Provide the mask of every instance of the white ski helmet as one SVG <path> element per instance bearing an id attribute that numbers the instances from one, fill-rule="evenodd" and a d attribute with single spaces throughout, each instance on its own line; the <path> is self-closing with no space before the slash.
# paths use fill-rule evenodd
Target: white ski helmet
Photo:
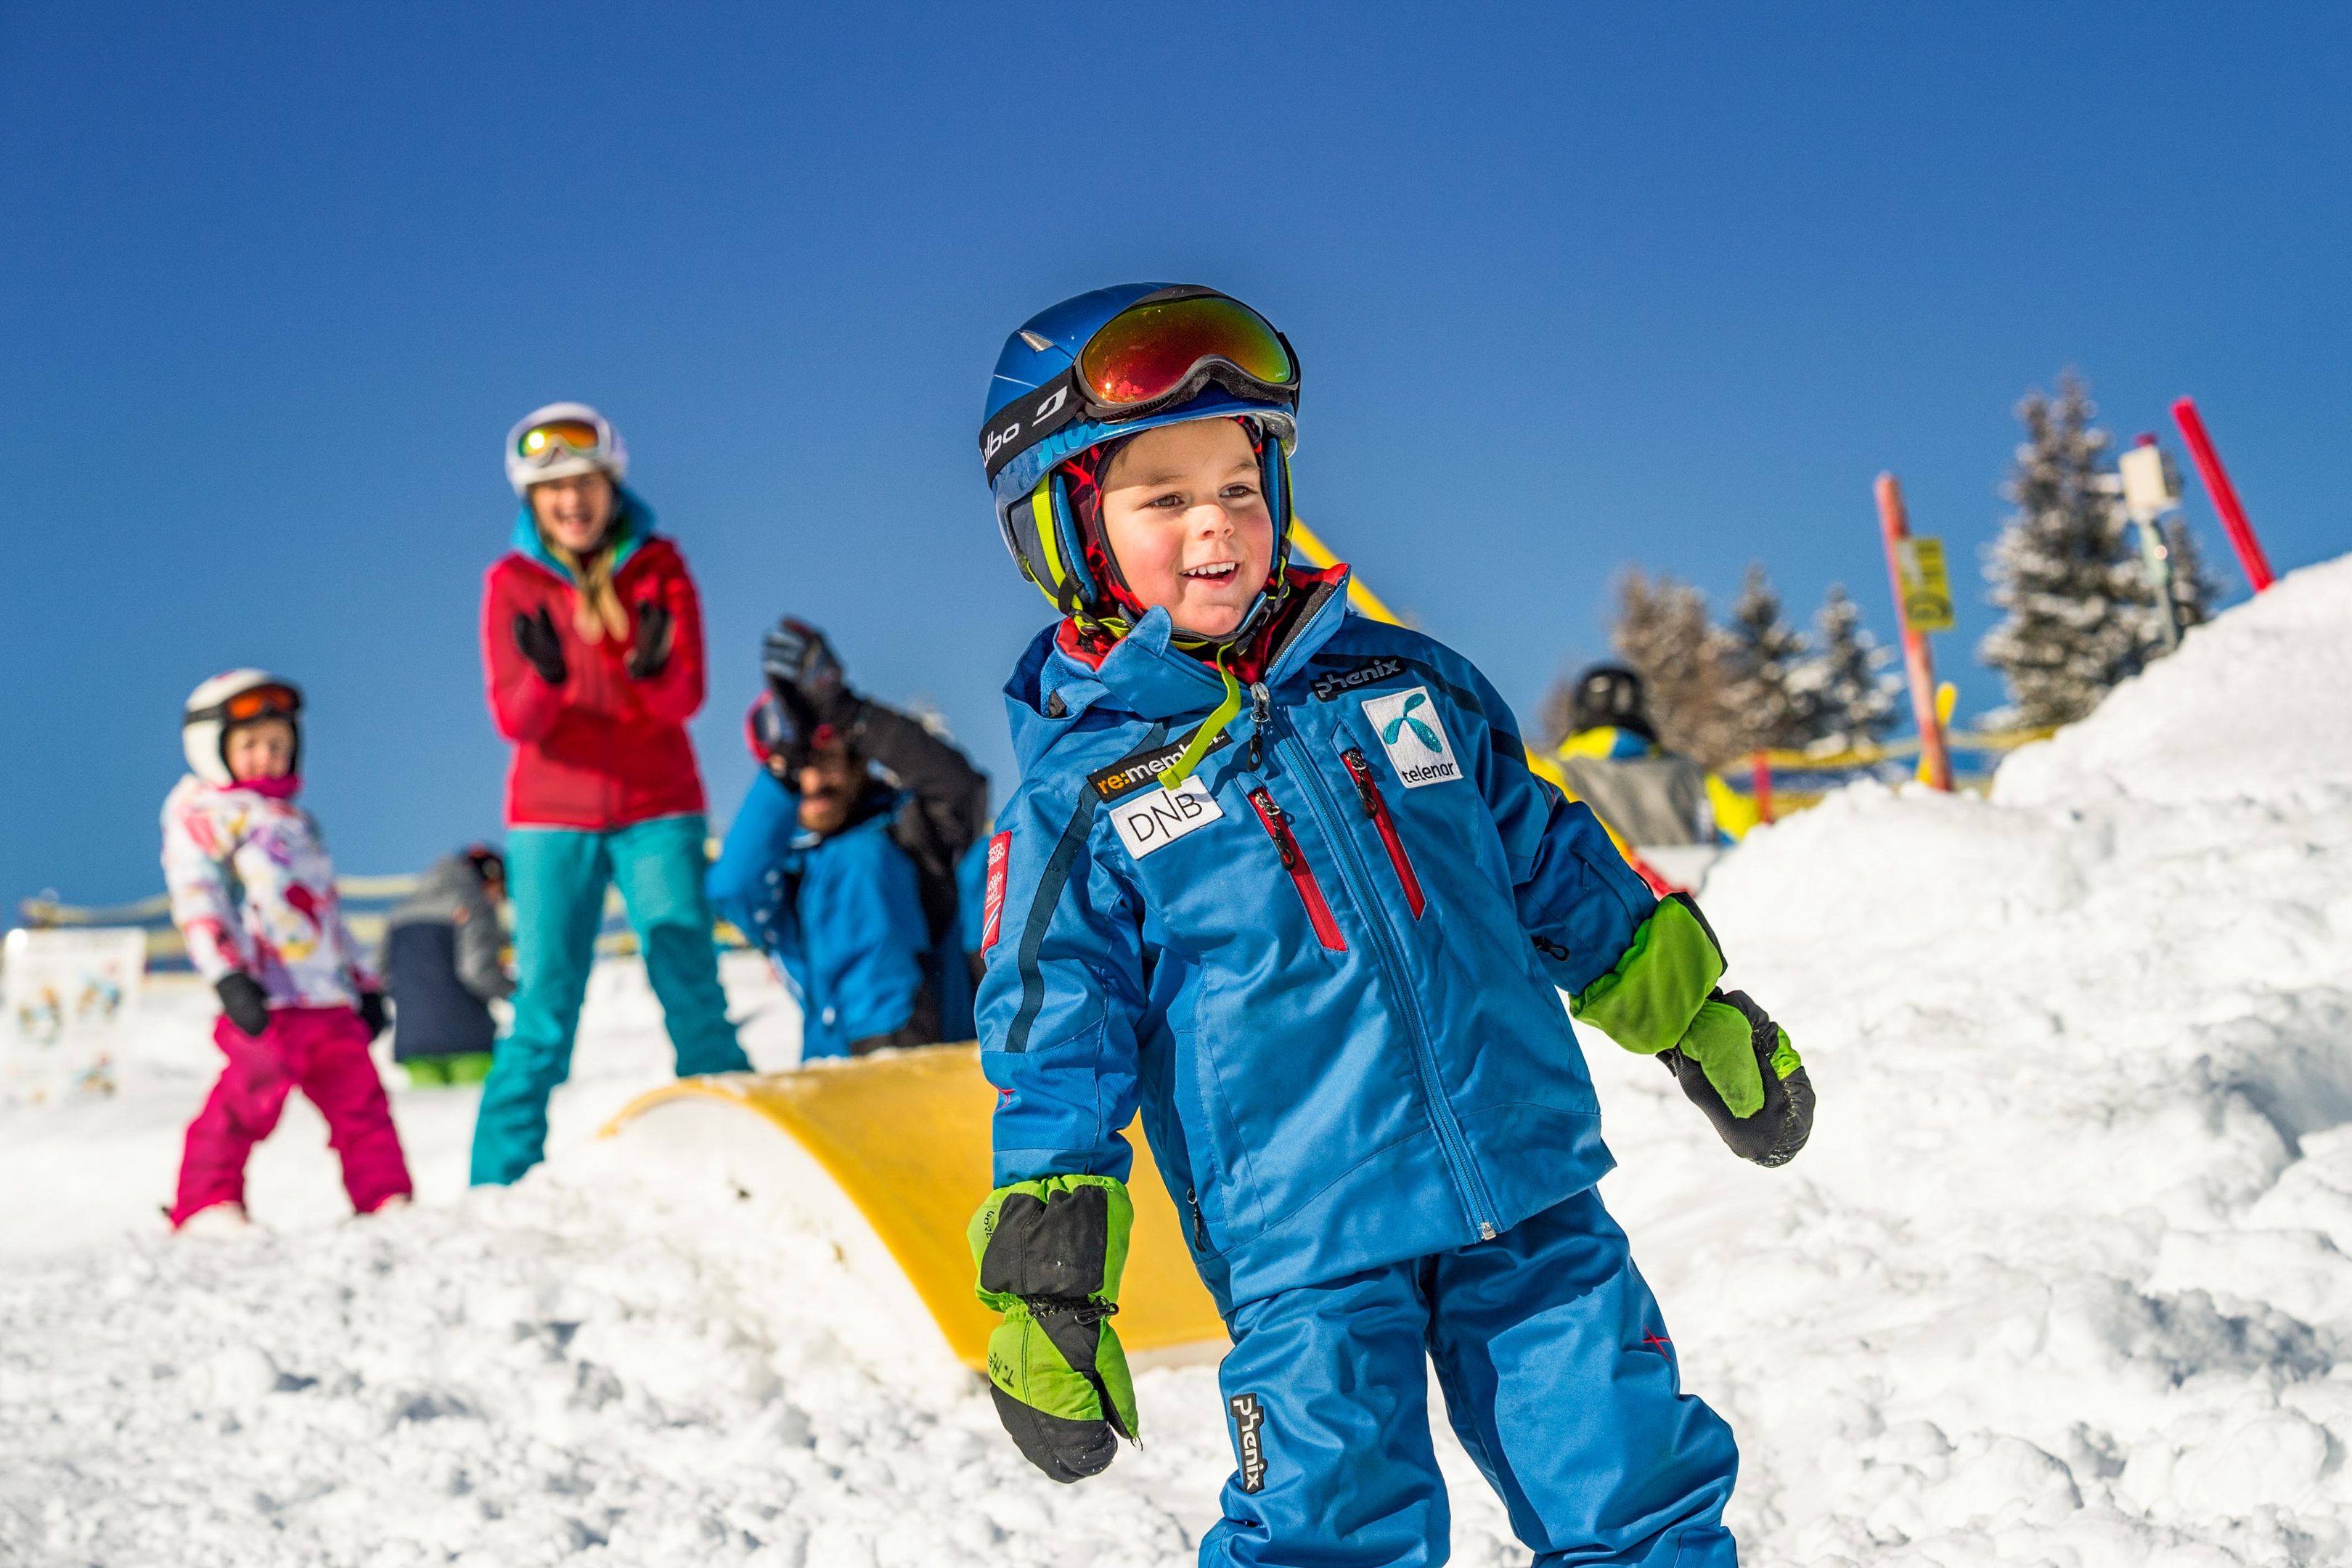
<path id="1" fill-rule="evenodd" d="M 514 426 L 507 437 L 504 458 L 507 476 L 519 497 L 534 484 L 591 472 L 604 472 L 617 485 L 625 479 L 628 466 L 627 447 L 617 431 L 596 409 L 580 402 L 560 402 L 539 407 Z"/>
<path id="2" fill-rule="evenodd" d="M 226 788 L 236 782 L 226 757 L 225 745 L 227 731 L 237 724 L 266 718 L 283 719 L 293 727 L 295 735 L 294 770 L 299 765 L 301 695 L 294 684 L 258 668 L 240 668 L 213 677 L 200 684 L 188 697 L 184 711 L 182 734 L 184 756 L 192 771 L 204 781 Z"/>

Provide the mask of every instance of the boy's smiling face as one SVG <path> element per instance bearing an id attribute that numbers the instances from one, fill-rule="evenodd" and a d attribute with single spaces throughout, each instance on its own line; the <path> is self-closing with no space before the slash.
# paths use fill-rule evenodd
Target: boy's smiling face
<path id="1" fill-rule="evenodd" d="M 1152 428 L 1135 437 L 1116 453 L 1101 478 L 1104 535 L 1133 595 L 1147 607 L 1164 607 L 1180 630 L 1205 637 L 1223 637 L 1236 629 L 1269 578 L 1275 528 L 1263 488 L 1258 458 L 1244 428 L 1233 418 L 1220 417 Z"/>

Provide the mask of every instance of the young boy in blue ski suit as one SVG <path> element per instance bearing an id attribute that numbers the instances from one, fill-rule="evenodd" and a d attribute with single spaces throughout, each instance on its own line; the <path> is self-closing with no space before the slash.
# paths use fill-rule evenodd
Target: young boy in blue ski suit
<path id="1" fill-rule="evenodd" d="M 1204 1563 L 1433 1564 L 1447 1555 L 1448 1511 L 1427 1428 L 1425 1360 L 1434 1363 L 1451 1421 L 1540 1563 L 1730 1564 L 1735 1548 L 1720 1520 L 1737 1467 L 1729 1428 L 1679 1384 L 1666 1329 L 1593 1184 L 1610 1167 L 1594 1095 L 1559 996 L 1631 1050 L 1660 1056 L 1738 1152 L 1770 1165 L 1793 1156 L 1810 1128 L 1811 1091 L 1785 1036 L 1744 995 L 1718 991 L 1722 955 L 1687 898 L 1658 901 L 1622 861 L 1590 812 L 1531 774 L 1509 710 L 1475 667 L 1429 637 L 1349 614 L 1345 566 L 1310 574 L 1286 559 L 1298 373 L 1287 342 L 1246 305 L 1203 289 L 1138 283 L 1077 297 L 1025 322 L 1000 356 L 981 444 L 1007 544 L 1064 617 L 1034 642 L 1006 688 L 1023 780 L 992 838 L 979 1019 L 984 1070 L 996 1089 L 994 1191 L 970 1226 L 982 1298 L 1003 1313 L 988 1367 L 1001 1417 L 1025 1456 L 1062 1481 L 1099 1472 L 1138 1418 L 1113 1321 L 1130 1221 L 1125 1128 L 1137 1110 L 1234 1342 L 1220 1373 L 1239 1465 L 1200 1553 Z"/>

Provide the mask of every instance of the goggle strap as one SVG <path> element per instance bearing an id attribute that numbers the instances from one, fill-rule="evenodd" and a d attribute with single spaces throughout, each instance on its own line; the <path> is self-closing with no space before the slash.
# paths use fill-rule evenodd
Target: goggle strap
<path id="1" fill-rule="evenodd" d="M 232 699 L 184 715 L 183 727 L 203 722 L 242 723 L 266 718 L 299 719 L 301 710 L 299 699 L 289 703 L 272 703 L 239 716 L 233 715 L 230 706 Z"/>
<path id="2" fill-rule="evenodd" d="M 1076 371 L 1073 365 L 1035 391 L 1008 405 L 984 424 L 980 438 L 986 475 L 991 481 L 1015 457 L 1055 431 L 1083 416 Z"/>

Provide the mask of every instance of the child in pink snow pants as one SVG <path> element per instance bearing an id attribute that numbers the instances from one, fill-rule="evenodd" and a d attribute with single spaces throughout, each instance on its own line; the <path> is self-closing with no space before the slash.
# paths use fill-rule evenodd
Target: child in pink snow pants
<path id="1" fill-rule="evenodd" d="M 171 1222 L 176 1228 L 206 1210 L 242 1222 L 245 1167 L 253 1145 L 275 1129 L 289 1090 L 299 1087 L 326 1119 L 353 1207 L 364 1214 L 411 1194 L 411 1181 L 369 1045 L 385 1022 L 380 984 L 362 965 L 339 906 L 332 865 L 310 816 L 298 805 L 300 694 L 291 684 L 247 668 L 214 678 L 196 688 L 183 717 L 183 745 L 192 772 L 173 788 L 163 810 L 163 863 L 173 916 L 196 971 L 214 984 L 223 1006 L 214 1035 L 228 1064 L 190 1127 Z"/>

